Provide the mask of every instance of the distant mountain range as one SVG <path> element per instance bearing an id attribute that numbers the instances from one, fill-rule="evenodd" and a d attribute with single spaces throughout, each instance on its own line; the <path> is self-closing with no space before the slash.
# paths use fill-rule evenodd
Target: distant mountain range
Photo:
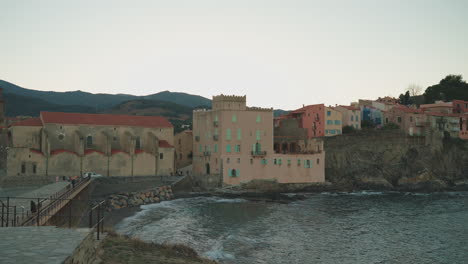
<path id="1" fill-rule="evenodd" d="M 211 100 L 201 96 L 184 93 L 165 91 L 146 96 L 139 96 L 124 94 L 96 94 L 80 91 L 60 92 L 46 91 L 42 91 L 27 89 L 6 81 L 0 80 L 0 88 L 3 88 L 4 97 L 6 102 L 6 112 L 7 116 L 17 116 L 21 115 L 30 116 L 38 116 L 41 111 L 79 112 L 84 113 L 105 113 L 143 115 L 161 115 L 168 118 L 174 123 L 191 123 L 192 111 L 195 108 L 211 108 Z M 277 116 L 288 112 L 281 110 L 275 110 L 274 114 Z"/>

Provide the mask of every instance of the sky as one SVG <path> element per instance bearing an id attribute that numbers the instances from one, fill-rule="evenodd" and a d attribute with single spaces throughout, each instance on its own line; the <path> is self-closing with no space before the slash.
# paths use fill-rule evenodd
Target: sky
<path id="1" fill-rule="evenodd" d="M 146 95 L 166 90 L 200 95 L 209 98 L 218 94 L 247 95 L 247 105 L 254 106 L 295 109 L 308 104 L 324 103 L 328 105 L 345 104 L 362 99 L 375 99 L 380 96 L 399 96 L 411 83 L 425 88 L 438 82 L 448 74 L 459 74 L 468 77 L 468 1 L 462 0 L 282 0 L 163 0 L 137 0 L 133 1 L 97 0 L 0 0 L 0 78 L 26 88 L 51 91 L 67 91 L 80 90 L 95 93 L 118 93 Z"/>

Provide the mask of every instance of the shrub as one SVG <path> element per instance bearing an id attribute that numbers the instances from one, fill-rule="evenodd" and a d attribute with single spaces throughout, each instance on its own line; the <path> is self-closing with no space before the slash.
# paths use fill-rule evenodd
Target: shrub
<path id="1" fill-rule="evenodd" d="M 349 126 L 344 126 L 342 130 L 342 133 L 345 134 L 355 133 L 356 131 L 356 129 L 352 126 L 351 126 L 347 125 Z"/>
<path id="2" fill-rule="evenodd" d="M 392 122 L 390 122 L 386 124 L 382 127 L 383 130 L 387 130 L 398 129 L 401 127 L 399 125 Z"/>

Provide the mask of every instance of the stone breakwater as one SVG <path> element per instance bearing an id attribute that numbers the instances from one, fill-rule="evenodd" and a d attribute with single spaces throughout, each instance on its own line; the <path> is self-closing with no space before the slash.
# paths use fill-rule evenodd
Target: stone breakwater
<path id="1" fill-rule="evenodd" d="M 174 197 L 171 186 L 163 186 L 140 192 L 122 192 L 114 195 L 110 195 L 106 201 L 106 207 L 108 211 L 129 207 L 134 207 L 146 204 L 159 203 L 159 202 L 173 199 Z"/>

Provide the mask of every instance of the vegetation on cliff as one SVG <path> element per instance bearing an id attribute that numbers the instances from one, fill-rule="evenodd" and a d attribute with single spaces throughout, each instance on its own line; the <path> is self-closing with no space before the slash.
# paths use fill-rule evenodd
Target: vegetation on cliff
<path id="1" fill-rule="evenodd" d="M 110 231 L 97 249 L 97 254 L 95 263 L 130 264 L 150 263 L 179 264 L 216 264 L 217 262 L 204 258 L 199 256 L 196 251 L 189 247 L 178 244 L 158 244 L 145 242 L 138 239 L 120 235 Z"/>

